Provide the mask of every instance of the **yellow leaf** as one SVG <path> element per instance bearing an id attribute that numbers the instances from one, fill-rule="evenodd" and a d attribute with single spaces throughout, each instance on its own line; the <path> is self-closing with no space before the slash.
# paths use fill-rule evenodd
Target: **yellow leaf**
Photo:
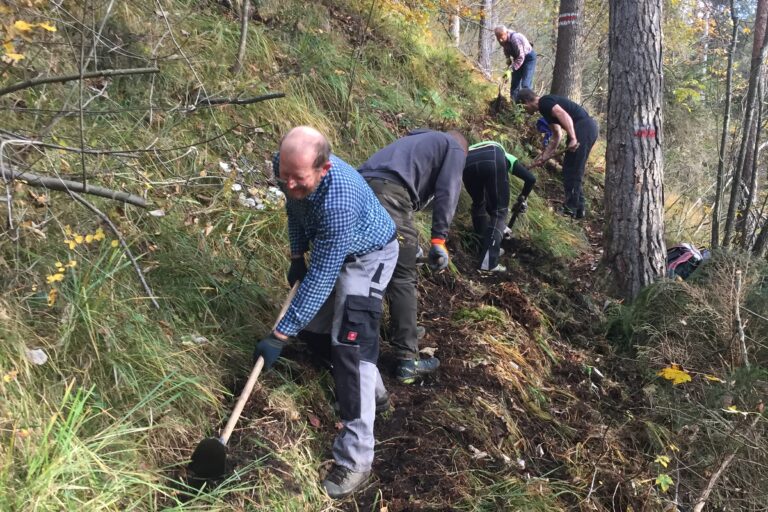
<path id="1" fill-rule="evenodd" d="M 118 240 L 112 240 L 110 244 L 110 246 L 114 248 L 118 247 L 119 243 Z"/>
<path id="2" fill-rule="evenodd" d="M 691 375 L 685 371 L 681 369 L 678 365 L 673 364 L 671 367 L 667 367 L 659 371 L 657 374 L 658 375 L 668 380 L 672 381 L 673 385 L 678 385 L 682 383 L 689 382 L 692 380 Z"/>
<path id="3" fill-rule="evenodd" d="M 13 62 L 17 62 L 25 58 L 25 56 L 21 54 L 17 53 L 7 53 L 3 56 L 9 59 Z"/>
<path id="4" fill-rule="evenodd" d="M 707 380 L 715 382 L 724 383 L 725 381 L 715 376 L 706 374 L 704 376 Z"/>
<path id="5" fill-rule="evenodd" d="M 72 231 L 70 226 L 69 225 L 65 225 L 64 227 L 64 231 L 65 235 L 69 237 L 70 236 L 72 235 Z"/>
<path id="6" fill-rule="evenodd" d="M 14 23 L 13 27 L 17 30 L 24 32 L 25 31 L 29 31 L 33 29 L 35 25 L 22 20 L 18 20 Z"/>
<path id="7" fill-rule="evenodd" d="M 71 240 L 65 240 L 65 242 L 68 246 L 70 250 L 74 250 L 76 246 L 76 245 L 75 241 Z"/>
<path id="8" fill-rule="evenodd" d="M 671 442 L 668 446 L 671 451 L 676 452 L 680 451 L 679 447 L 672 443 Z"/>
<path id="9" fill-rule="evenodd" d="M 56 288 L 52 288 L 49 293 L 48 296 L 48 307 L 52 307 L 55 303 L 57 297 L 58 291 Z"/>
<path id="10" fill-rule="evenodd" d="M 55 264 L 56 269 L 57 268 L 60 268 L 64 265 L 59 261 L 58 260 Z"/>
<path id="11" fill-rule="evenodd" d="M 84 240 L 84 238 L 82 235 L 76 234 L 74 238 L 75 243 L 78 244 L 82 244 Z"/>
<path id="12" fill-rule="evenodd" d="M 58 273 L 57 274 L 49 275 L 46 278 L 48 284 L 52 284 L 51 283 L 63 281 L 65 275 Z"/>
<path id="13" fill-rule="evenodd" d="M 18 374 L 18 371 L 14 369 L 7 373 L 3 376 L 3 381 L 7 383 L 11 382 L 11 381 L 15 380 Z"/>
<path id="14" fill-rule="evenodd" d="M 55 32 L 57 31 L 56 27 L 52 25 L 47 22 L 42 22 L 37 24 L 38 27 L 48 31 L 51 32 Z"/>
<path id="15" fill-rule="evenodd" d="M 90 243 L 93 242 L 94 238 L 93 235 L 89 234 L 85 236 L 85 241 L 86 243 Z"/>
<path id="16" fill-rule="evenodd" d="M 671 458 L 665 455 L 658 455 L 654 462 L 658 463 L 659 464 L 665 468 L 668 467 Z"/>
<path id="17" fill-rule="evenodd" d="M 77 261 L 74 260 L 70 260 L 67 264 L 66 266 L 70 268 L 73 268 L 77 266 Z"/>
<path id="18" fill-rule="evenodd" d="M 105 234 L 101 227 L 96 230 L 96 232 L 94 235 L 94 240 L 99 241 L 101 241 L 105 239 Z"/>

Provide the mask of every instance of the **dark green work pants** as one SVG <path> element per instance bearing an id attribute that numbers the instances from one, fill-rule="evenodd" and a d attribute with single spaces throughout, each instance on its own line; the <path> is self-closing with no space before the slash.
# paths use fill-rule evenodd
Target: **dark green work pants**
<path id="1" fill-rule="evenodd" d="M 366 178 L 366 180 L 383 206 L 390 215 L 396 225 L 397 237 L 400 247 L 398 259 L 385 296 L 389 304 L 391 343 L 395 348 L 399 359 L 416 359 L 419 353 L 417 335 L 417 294 L 416 290 L 417 278 L 416 260 L 418 249 L 418 235 L 414 221 L 414 213 L 411 199 L 405 187 L 399 183 L 381 178 Z"/>

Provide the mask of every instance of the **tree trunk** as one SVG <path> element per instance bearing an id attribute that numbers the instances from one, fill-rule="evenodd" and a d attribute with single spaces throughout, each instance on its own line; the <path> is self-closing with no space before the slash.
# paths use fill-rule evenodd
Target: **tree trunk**
<path id="1" fill-rule="evenodd" d="M 461 28 L 459 15 L 460 7 L 457 5 L 455 9 L 455 13 L 451 17 L 451 33 L 454 44 L 458 49 L 460 46 L 461 35 L 460 28 Z"/>
<path id="2" fill-rule="evenodd" d="M 559 11 L 557 44 L 551 91 L 552 94 L 567 97 L 578 103 L 581 99 L 581 73 L 582 63 L 580 47 L 581 43 L 581 30 L 584 4 L 584 0 L 561 0 Z"/>
<path id="3" fill-rule="evenodd" d="M 763 87 L 764 79 L 760 79 L 758 87 L 758 98 L 761 98 L 757 102 L 758 116 L 751 132 L 751 146 L 749 167 L 750 175 L 745 203 L 740 211 L 740 221 L 738 225 L 741 235 L 740 246 L 745 249 L 751 248 L 757 228 L 757 219 L 755 215 L 751 215 L 752 206 L 757 193 L 757 189 L 759 153 L 761 131 L 763 112 L 762 97 L 763 99 Z"/>
<path id="4" fill-rule="evenodd" d="M 481 17 L 481 26 L 479 32 L 479 58 L 478 63 L 480 68 L 486 77 L 490 78 L 491 74 L 491 47 L 493 36 L 493 27 L 491 26 L 492 8 L 492 0 L 483 0 L 483 7 Z"/>
<path id="5" fill-rule="evenodd" d="M 245 57 L 249 19 L 250 17 L 250 0 L 242 0 L 240 16 L 241 20 L 241 31 L 239 45 L 236 60 L 230 68 L 230 72 L 234 75 L 238 74 L 242 68 L 243 62 Z"/>
<path id="6" fill-rule="evenodd" d="M 722 244 L 723 247 L 728 247 L 732 240 L 735 224 L 737 207 L 742 200 L 743 176 L 749 172 L 744 169 L 752 163 L 748 155 L 752 150 L 751 144 L 751 134 L 754 128 L 755 118 L 754 114 L 758 85 L 762 71 L 766 48 L 765 28 L 768 17 L 768 0 L 758 0 L 755 24 L 753 48 L 748 89 L 745 105 L 745 114 L 742 128 L 743 134 L 736 166 L 734 170 L 730 198 Z"/>
<path id="7" fill-rule="evenodd" d="M 606 217 L 605 262 L 612 275 L 618 294 L 627 299 L 634 299 L 641 289 L 663 273 L 665 258 L 665 247 L 663 235 L 663 219 L 662 98 L 662 0 L 610 0 L 610 23 L 609 40 L 610 56 L 605 198 Z"/>
<path id="8" fill-rule="evenodd" d="M 711 246 L 714 250 L 719 247 L 720 239 L 720 214 L 724 185 L 725 159 L 726 146 L 730 127 L 732 92 L 733 70 L 733 64 L 735 48 L 737 43 L 738 25 L 739 20 L 735 11 L 734 0 L 730 1 L 730 12 L 732 24 L 732 30 L 731 39 L 728 51 L 726 86 L 726 92 L 724 110 L 723 129 L 721 135 L 716 183 L 715 200 L 712 215 Z"/>

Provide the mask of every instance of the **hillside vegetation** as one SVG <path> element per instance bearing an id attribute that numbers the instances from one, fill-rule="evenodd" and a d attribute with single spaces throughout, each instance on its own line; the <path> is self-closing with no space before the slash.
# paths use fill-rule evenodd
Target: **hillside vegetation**
<path id="1" fill-rule="evenodd" d="M 604 297 L 599 290 L 601 151 L 595 150 L 588 184 L 596 214 L 589 224 L 573 224 L 552 212 L 562 190 L 555 167 L 541 171 L 529 212 L 518 221 L 504 261 L 510 271 L 500 279 L 476 274 L 467 199 L 463 199 L 449 241 L 454 265 L 440 275 L 422 271 L 420 322 L 428 328 L 425 342 L 444 362 L 440 375 L 412 388 L 398 385 L 389 372 L 394 359 L 384 343 L 381 366 L 395 409 L 377 420 L 375 478 L 363 492 L 336 504 L 318 486 L 336 429 L 331 375 L 316 366 L 300 346 L 292 346 L 276 369 L 263 376 L 230 442 L 228 478 L 195 488 L 184 469 L 197 442 L 219 432 L 250 368 L 253 342 L 269 329 L 286 294 L 287 236 L 281 195 L 274 186 L 269 159 L 284 131 L 300 123 L 315 126 L 328 136 L 336 153 L 354 165 L 413 127 L 459 128 L 474 141 L 493 138 L 525 161 L 539 144 L 527 118 L 509 108 L 496 117 L 488 112 L 498 88 L 482 79 L 462 57 L 411 17 L 374 2 L 262 0 L 250 21 L 243 69 L 231 74 L 242 26 L 234 10 L 211 1 L 160 0 L 152 2 L 24 2 L 0 10 L 6 28 L 18 20 L 53 25 L 56 32 L 38 26 L 17 37 L 14 50 L 26 57 L 3 68 L 3 87 L 40 76 L 78 75 L 80 61 L 86 70 L 157 67 L 160 72 L 38 85 L 0 96 L 4 165 L 124 191 L 147 199 L 147 209 L 88 195 L 89 209 L 64 192 L 47 191 L 16 180 L 5 188 L 13 223 L 0 240 L 0 510 L 377 510 L 661 510 L 675 500 L 690 503 L 705 486 L 721 455 L 739 454 L 747 440 L 755 446 L 752 470 L 743 469 L 709 500 L 724 509 L 732 498 L 756 511 L 765 496 L 764 447 L 753 407 L 765 381 L 762 351 L 749 372 L 730 376 L 731 365 L 676 359 L 675 346 L 697 353 L 686 333 L 665 328 L 663 344 L 653 326 L 687 321 L 684 315 L 656 323 L 664 294 L 680 294 L 715 313 L 733 306 L 710 301 L 712 285 L 733 275 L 734 267 L 715 267 L 697 283 L 668 283 L 634 309 L 614 304 L 607 329 L 614 346 L 604 335 Z M 701 380 L 695 393 L 681 392 L 655 374 L 670 362 L 686 363 L 731 385 Z M 744 284 L 754 313 L 768 318 L 761 296 L 765 269 L 752 266 Z M 712 412 L 733 405 L 746 415 L 719 412 L 699 427 L 702 403 Z M 154 306 L 121 241 L 135 257 L 159 307 Z M 731 347 L 730 330 L 714 332 L 713 348 Z M 235 101 L 278 92 L 286 96 L 242 105 Z M 687 406 L 672 413 L 654 408 L 659 402 L 670 408 L 684 396 Z M 756 338 L 764 328 L 758 315 L 747 329 Z M 683 429 L 686 425 L 707 439 L 706 449 Z M 743 439 L 734 439 L 733 430 L 743 427 Z"/>

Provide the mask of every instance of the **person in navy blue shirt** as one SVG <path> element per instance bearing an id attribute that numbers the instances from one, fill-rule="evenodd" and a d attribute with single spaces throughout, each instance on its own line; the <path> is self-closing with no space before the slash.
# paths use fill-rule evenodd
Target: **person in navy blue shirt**
<path id="1" fill-rule="evenodd" d="M 332 369 L 343 428 L 333 443 L 334 466 L 322 484 L 331 498 L 341 498 L 353 492 L 365 483 L 370 475 L 374 449 L 373 431 L 376 396 L 384 396 L 386 391 L 376 366 L 379 352 L 379 330 L 383 295 L 394 270 L 399 250 L 394 223 L 359 173 L 331 152 L 326 138 L 314 128 L 302 126 L 293 129 L 284 137 L 274 161 L 274 172 L 287 197 L 286 206 L 291 259 L 288 275 L 290 284 L 301 281 L 296 294 L 276 329 L 255 345 L 254 358 L 263 357 L 267 369 L 275 363 L 288 339 L 301 331 L 330 336 Z M 311 254 L 309 267 L 304 260 L 308 250 Z"/>

